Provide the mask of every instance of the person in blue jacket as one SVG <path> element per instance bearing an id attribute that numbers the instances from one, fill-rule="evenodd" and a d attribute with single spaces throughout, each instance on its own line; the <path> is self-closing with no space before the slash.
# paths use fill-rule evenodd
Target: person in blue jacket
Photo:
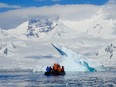
<path id="1" fill-rule="evenodd" d="M 47 66 L 46 71 L 49 72 L 50 72 L 50 67 Z"/>

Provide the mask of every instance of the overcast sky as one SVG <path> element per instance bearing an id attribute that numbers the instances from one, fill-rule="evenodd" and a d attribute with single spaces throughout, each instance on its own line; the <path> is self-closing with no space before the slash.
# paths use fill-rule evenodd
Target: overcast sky
<path id="1" fill-rule="evenodd" d="M 82 18 L 89 17 L 94 14 L 98 12 L 95 12 L 99 10 L 99 9 L 110 1 L 112 3 L 113 1 L 113 4 L 116 0 L 0 0 L 0 27 L 3 28 L 7 29 L 8 28 L 13 28 L 17 26 L 24 21 L 25 21 L 31 18 L 31 17 L 40 16 L 59 16 L 63 19 L 77 19 Z"/>

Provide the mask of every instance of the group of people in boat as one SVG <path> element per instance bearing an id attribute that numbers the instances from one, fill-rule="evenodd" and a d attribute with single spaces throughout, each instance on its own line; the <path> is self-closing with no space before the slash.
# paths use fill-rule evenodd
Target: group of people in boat
<path id="1" fill-rule="evenodd" d="M 62 67 L 57 63 L 58 64 L 54 63 L 53 67 L 50 66 L 50 67 L 47 66 L 45 75 L 58 75 L 63 74 L 61 75 L 65 74 L 64 67 L 63 65 Z"/>

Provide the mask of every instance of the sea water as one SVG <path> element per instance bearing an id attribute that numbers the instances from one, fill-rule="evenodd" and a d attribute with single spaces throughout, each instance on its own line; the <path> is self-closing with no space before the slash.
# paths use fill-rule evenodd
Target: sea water
<path id="1" fill-rule="evenodd" d="M 33 72 L 30 70 L 0 70 L 0 87 L 116 87 L 116 71 L 110 71 L 94 72 L 66 72 L 66 75 L 58 76 L 46 76 L 45 77 L 44 72 Z"/>

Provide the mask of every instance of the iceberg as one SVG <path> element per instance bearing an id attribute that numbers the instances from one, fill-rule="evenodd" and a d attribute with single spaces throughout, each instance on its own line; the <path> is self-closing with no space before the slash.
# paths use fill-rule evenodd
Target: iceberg
<path id="1" fill-rule="evenodd" d="M 69 49 L 68 49 L 65 47 L 54 44 L 51 45 L 60 53 L 61 57 L 61 58 L 58 62 L 59 64 L 64 66 L 65 67 L 65 71 L 86 71 L 93 72 L 97 70 L 89 65 L 89 61 L 87 59 L 84 55 L 78 54 L 75 52 Z"/>

